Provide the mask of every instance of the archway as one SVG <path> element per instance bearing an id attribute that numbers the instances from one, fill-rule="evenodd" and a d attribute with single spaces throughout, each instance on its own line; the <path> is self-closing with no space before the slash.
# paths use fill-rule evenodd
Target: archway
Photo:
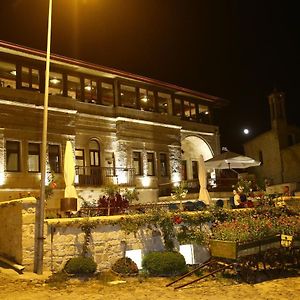
<path id="1" fill-rule="evenodd" d="M 200 138 L 196 136 L 190 136 L 183 139 L 181 143 L 182 155 L 182 180 L 189 180 L 198 179 L 198 163 L 200 155 L 204 156 L 203 157 L 204 161 L 209 159 L 213 157 L 213 154 L 211 149 L 207 142 Z"/>

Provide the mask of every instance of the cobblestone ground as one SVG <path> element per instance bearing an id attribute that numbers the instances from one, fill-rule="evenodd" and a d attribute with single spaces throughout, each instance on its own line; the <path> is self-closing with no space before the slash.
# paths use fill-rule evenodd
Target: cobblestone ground
<path id="1" fill-rule="evenodd" d="M 170 278 L 149 278 L 145 279 L 137 278 L 118 278 L 119 282 L 114 279 L 113 284 L 98 279 L 86 280 L 71 279 L 60 284 L 51 285 L 45 280 L 50 274 L 40 275 L 28 273 L 22 275 L 16 274 L 10 270 L 5 270 L 0 268 L 0 299 L 3 300 L 11 299 L 22 300 L 28 299 L 32 300 L 36 299 L 41 300 L 48 299 L 65 300 L 84 299 L 95 300 L 93 299 L 122 300 L 132 299 L 145 300 L 157 300 L 174 299 L 178 300 L 189 299 L 217 299 L 215 300 L 230 299 L 256 299 L 280 300 L 300 299 L 300 276 L 268 280 L 252 285 L 244 283 L 239 283 L 232 279 L 211 279 L 202 281 L 175 291 L 173 287 L 165 287 L 166 284 L 170 282 Z M 197 277 L 189 277 L 189 281 Z"/>

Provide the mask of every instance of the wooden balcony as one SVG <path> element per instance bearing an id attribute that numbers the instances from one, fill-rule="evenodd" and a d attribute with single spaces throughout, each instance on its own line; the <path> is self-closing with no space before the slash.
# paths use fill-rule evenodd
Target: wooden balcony
<path id="1" fill-rule="evenodd" d="M 77 166 L 76 169 L 77 184 L 80 186 L 92 186 L 96 187 L 105 186 L 112 184 L 115 184 L 121 186 L 133 186 L 136 184 L 134 183 L 135 169 L 133 168 L 124 168 L 102 167 L 81 167 Z"/>

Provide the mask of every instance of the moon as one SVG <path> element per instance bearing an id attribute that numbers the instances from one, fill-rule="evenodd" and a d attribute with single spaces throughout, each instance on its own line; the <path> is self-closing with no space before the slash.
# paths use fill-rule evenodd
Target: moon
<path id="1" fill-rule="evenodd" d="M 247 135 L 250 133 L 249 129 L 245 128 L 244 127 L 243 132 L 246 136 Z"/>

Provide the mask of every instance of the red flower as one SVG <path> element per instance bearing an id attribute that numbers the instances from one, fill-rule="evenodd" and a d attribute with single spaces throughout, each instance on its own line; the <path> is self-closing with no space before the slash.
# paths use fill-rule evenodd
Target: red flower
<path id="1" fill-rule="evenodd" d="M 179 224 L 183 222 L 183 218 L 182 220 L 181 216 L 176 216 L 173 218 L 173 222 L 176 224 Z"/>
<path id="2" fill-rule="evenodd" d="M 53 189 L 57 187 L 57 186 L 56 182 L 52 181 L 51 184 L 51 188 Z"/>

